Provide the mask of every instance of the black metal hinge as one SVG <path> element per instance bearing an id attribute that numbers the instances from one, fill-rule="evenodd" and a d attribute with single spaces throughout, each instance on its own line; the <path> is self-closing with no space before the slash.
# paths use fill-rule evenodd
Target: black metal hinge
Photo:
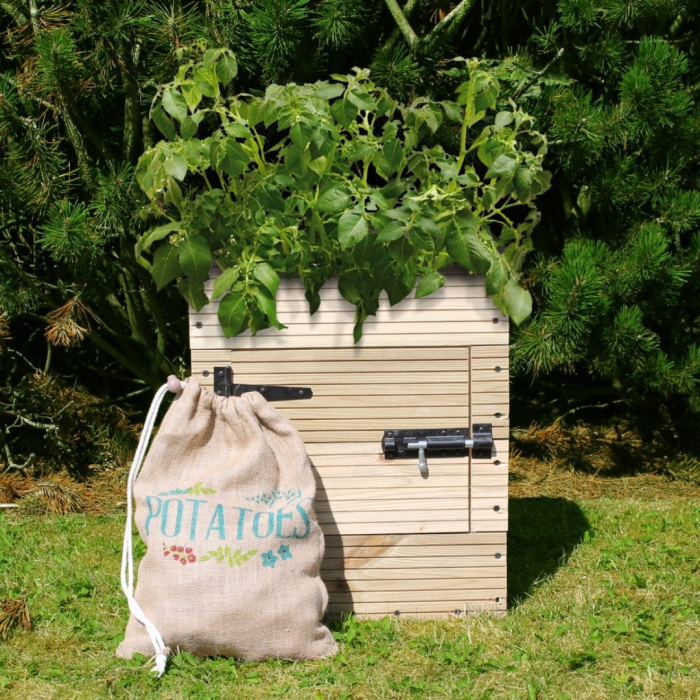
<path id="1" fill-rule="evenodd" d="M 225 367 L 214 367 L 214 393 L 220 396 L 240 396 L 244 393 L 258 391 L 267 401 L 282 401 L 308 399 L 313 398 L 313 390 L 308 387 L 293 387 L 270 385 L 233 383 L 233 372 L 230 366 Z"/>

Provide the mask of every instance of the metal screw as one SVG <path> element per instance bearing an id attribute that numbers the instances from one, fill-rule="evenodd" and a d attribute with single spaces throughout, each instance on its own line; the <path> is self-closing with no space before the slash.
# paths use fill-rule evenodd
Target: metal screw
<path id="1" fill-rule="evenodd" d="M 195 326 L 196 326 L 197 329 L 201 329 L 203 326 L 202 322 L 196 322 Z"/>
<path id="2" fill-rule="evenodd" d="M 394 435 L 393 431 L 388 431 L 387 434 L 387 436 L 392 437 Z"/>
<path id="3" fill-rule="evenodd" d="M 495 372 L 500 373 L 502 370 L 503 369 L 499 366 L 497 366 L 493 369 L 495 369 Z"/>
<path id="4" fill-rule="evenodd" d="M 497 418 L 503 417 L 501 416 L 503 415 L 499 412 L 497 412 L 493 415 Z"/>
<path id="5" fill-rule="evenodd" d="M 400 616 L 401 614 L 400 610 L 395 610 L 394 613 L 395 616 Z"/>
<path id="6" fill-rule="evenodd" d="M 440 433 L 440 434 L 444 436 L 445 434 L 446 436 L 446 432 L 445 430 L 441 430 Z"/>
<path id="7" fill-rule="evenodd" d="M 259 393 L 264 394 L 265 392 L 265 387 L 260 387 L 259 392 Z"/>
<path id="8" fill-rule="evenodd" d="M 501 462 L 500 460 L 495 460 L 493 465 L 500 466 Z"/>
<path id="9" fill-rule="evenodd" d="M 495 600 L 496 603 L 500 603 L 501 602 L 501 598 L 500 597 L 496 597 Z"/>
<path id="10" fill-rule="evenodd" d="M 499 512 L 500 510 L 500 506 L 497 505 L 493 507 L 493 509 L 495 512 Z"/>
<path id="11" fill-rule="evenodd" d="M 202 374 L 204 377 L 208 377 L 210 373 L 208 370 L 204 370 L 202 373 Z"/>
<path id="12" fill-rule="evenodd" d="M 302 389 L 301 388 L 298 392 L 299 396 L 303 396 L 304 394 L 304 390 Z"/>
<path id="13" fill-rule="evenodd" d="M 492 321 L 494 324 L 498 324 L 499 323 L 499 319 L 496 317 L 495 316 L 492 320 Z"/>
<path id="14" fill-rule="evenodd" d="M 499 552 L 495 554 L 495 558 L 497 559 L 501 559 L 502 558 L 502 554 Z"/>

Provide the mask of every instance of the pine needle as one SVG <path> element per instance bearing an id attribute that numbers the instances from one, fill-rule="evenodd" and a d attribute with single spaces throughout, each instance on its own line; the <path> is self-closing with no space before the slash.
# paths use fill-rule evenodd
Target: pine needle
<path id="1" fill-rule="evenodd" d="M 31 630 L 31 623 L 27 603 L 27 595 L 16 599 L 5 598 L 0 601 L 0 637 L 4 640 L 13 628 L 23 628 L 26 630 Z"/>
<path id="2" fill-rule="evenodd" d="M 61 484 L 49 482 L 43 482 L 38 484 L 30 493 L 30 495 L 37 497 L 45 507 L 48 512 L 64 515 L 70 513 L 82 512 L 83 508 L 82 498 L 71 488 Z"/>

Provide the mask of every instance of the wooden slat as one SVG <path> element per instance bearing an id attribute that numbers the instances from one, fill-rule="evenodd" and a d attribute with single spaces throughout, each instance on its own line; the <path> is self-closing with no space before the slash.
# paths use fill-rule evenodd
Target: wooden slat
<path id="1" fill-rule="evenodd" d="M 494 544 L 451 545 L 441 544 L 437 545 L 425 545 L 385 547 L 325 547 L 324 559 L 340 559 L 388 557 L 398 558 L 419 557 L 463 556 L 467 553 L 471 556 L 494 556 L 498 549 Z"/>
<path id="2" fill-rule="evenodd" d="M 410 335 L 429 334 L 455 334 L 492 335 L 497 333 L 498 327 L 488 321 L 465 321 L 435 322 L 431 320 L 418 320 L 406 322 L 386 322 L 381 319 L 374 323 L 365 323 L 362 338 L 379 337 L 398 334 Z M 352 321 L 338 322 L 328 322 L 318 317 L 307 319 L 307 323 L 299 323 L 281 331 L 271 328 L 259 331 L 254 339 L 295 336 L 316 337 L 332 335 L 347 340 L 347 344 L 352 344 L 354 324 Z M 195 339 L 223 337 L 223 331 L 218 323 L 202 324 L 201 328 L 193 326 L 190 329 L 190 339 Z M 253 337 L 243 333 L 234 340 Z M 507 332 L 501 334 L 507 336 Z"/>
<path id="3" fill-rule="evenodd" d="M 215 337 L 190 337 L 190 348 L 195 352 L 201 349 L 234 348 L 248 349 L 255 348 L 276 348 L 280 349 L 295 348 L 316 348 L 320 347 L 339 348 L 352 346 L 352 335 L 297 336 L 278 331 L 276 335 L 269 335 L 265 330 L 255 336 L 243 335 L 227 340 L 223 335 Z M 500 344 L 507 345 L 509 337 L 507 333 L 497 333 L 491 332 L 475 333 L 457 332 L 451 334 L 437 333 L 430 335 L 426 334 L 412 335 L 399 334 L 379 335 L 368 334 L 363 336 L 359 343 L 360 347 L 404 347 L 410 345 L 417 347 L 454 346 L 469 346 L 483 344 L 495 345 Z"/>
<path id="4" fill-rule="evenodd" d="M 300 432 L 305 442 L 329 442 L 336 443 L 365 441 L 376 444 L 380 443 L 384 433 L 384 429 L 393 429 L 455 427 L 463 427 L 464 420 L 456 421 L 455 425 L 444 425 L 445 420 L 435 419 L 425 419 L 415 421 L 403 420 L 400 425 L 393 426 L 388 423 L 383 430 L 371 430 L 366 426 L 361 428 L 357 424 L 350 428 L 345 420 L 345 430 L 336 429 L 330 427 L 325 430 L 317 430 L 313 429 L 320 426 L 305 425 L 301 428 L 298 420 L 293 421 L 295 426 Z M 508 428 L 494 427 L 493 432 L 495 438 L 508 438 Z"/>
<path id="5" fill-rule="evenodd" d="M 324 581 L 359 581 L 392 580 L 406 581 L 411 580 L 429 580 L 433 579 L 448 580 L 471 578 L 488 578 L 504 576 L 506 571 L 506 556 L 504 551 L 501 559 L 492 559 L 493 565 L 489 564 L 476 566 L 473 562 L 470 566 L 432 569 L 424 567 L 418 568 L 406 568 L 384 569 L 378 570 L 374 568 L 364 569 L 342 568 L 321 570 L 321 576 Z"/>
<path id="6" fill-rule="evenodd" d="M 374 407 L 360 406 L 331 407 L 324 402 L 318 407 L 311 406 L 300 408 L 290 402 L 277 408 L 293 421 L 299 430 L 309 427 L 312 420 L 322 421 L 324 427 L 341 429 L 343 425 L 337 421 L 347 422 L 348 426 L 361 425 L 357 422 L 362 420 L 362 426 L 376 427 L 378 419 L 382 422 L 392 421 L 388 428 L 403 426 L 405 422 L 413 421 L 415 425 L 409 425 L 405 427 L 430 427 L 426 425 L 418 425 L 416 421 L 437 419 L 439 423 L 453 423 L 463 421 L 466 426 L 469 420 L 468 408 L 465 401 L 460 405 L 436 406 L 395 406 L 388 408 L 380 404 Z M 500 419 L 499 424 L 504 424 L 506 419 Z"/>
<path id="7" fill-rule="evenodd" d="M 347 603 L 329 604 L 328 611 L 330 615 L 353 612 L 360 619 L 371 614 L 377 617 L 393 616 L 397 609 L 400 613 L 400 618 L 412 619 L 414 615 L 426 614 L 426 618 L 433 619 L 440 613 L 447 617 L 459 618 L 459 615 L 449 614 L 454 610 L 460 610 L 462 616 L 471 612 L 501 609 L 505 611 L 505 600 L 499 604 L 491 600 L 475 600 L 458 600 L 439 602 L 405 602 L 395 606 L 389 603 L 363 603 L 353 604 Z"/>
<path id="8" fill-rule="evenodd" d="M 369 522 L 365 523 L 329 521 L 321 524 L 322 530 L 328 534 L 367 535 L 375 534 L 379 535 L 388 532 L 396 534 L 405 534 L 442 533 L 461 532 L 468 528 L 468 520 L 465 516 L 456 520 L 397 521 L 393 522 Z M 486 531 L 496 531 L 503 528 L 499 527 L 481 528 Z"/>
<path id="9" fill-rule="evenodd" d="M 431 323 L 454 323 L 489 322 L 496 326 L 507 323 L 507 318 L 489 308 L 432 309 L 412 308 L 405 309 L 400 305 L 394 308 L 383 310 L 376 316 L 369 316 L 364 323 L 365 328 L 376 324 L 412 322 Z M 309 314 L 308 309 L 294 310 L 278 310 L 278 320 L 293 332 L 296 325 L 317 324 L 321 323 L 342 324 L 354 323 L 355 308 L 350 305 L 346 309 L 332 310 L 324 309 L 313 316 Z M 190 327 L 196 329 L 198 323 L 205 327 L 219 328 L 220 324 L 215 313 L 193 313 L 190 318 Z"/>
<path id="10" fill-rule="evenodd" d="M 321 360 L 311 357 L 306 361 L 299 361 L 291 362 L 277 353 L 277 359 L 269 361 L 236 361 L 234 370 L 236 376 L 241 375 L 250 376 L 274 374 L 280 372 L 280 362 L 284 362 L 284 372 L 290 374 L 327 374 L 331 375 L 344 374 L 394 373 L 401 374 L 419 373 L 426 370 L 426 357 L 416 360 L 385 359 L 377 360 L 366 359 L 348 360 Z M 444 360 L 439 356 L 430 362 L 430 371 L 434 373 L 443 372 L 464 372 L 468 371 L 466 360 Z M 211 370 L 210 363 L 198 363 L 193 364 L 194 371 L 207 369 Z"/>
<path id="11" fill-rule="evenodd" d="M 354 442 L 342 443 L 319 443 L 307 445 L 307 452 L 312 459 L 315 456 L 323 456 L 336 455 L 340 456 L 359 455 L 373 455 L 377 456 L 381 455 L 381 448 L 379 443 L 374 443 L 358 440 Z M 507 459 L 508 440 L 504 439 L 496 439 L 494 442 L 495 453 L 502 456 L 497 458 L 502 460 Z M 472 459 L 472 463 L 481 464 L 492 464 L 494 459 L 484 460 L 478 460 Z"/>
<path id="12" fill-rule="evenodd" d="M 368 593 L 378 591 L 443 591 L 471 589 L 492 590 L 497 590 L 505 591 L 507 581 L 505 577 L 485 578 L 472 577 L 461 579 L 438 579 L 392 580 L 381 579 L 369 581 L 358 581 L 332 580 L 326 581 L 326 586 L 333 600 L 337 602 L 338 598 L 333 594 L 345 592 Z"/>
<path id="13" fill-rule="evenodd" d="M 447 608 L 451 605 L 453 609 L 462 605 L 464 601 L 481 600 L 493 600 L 497 597 L 506 597 L 506 587 L 505 580 L 501 580 L 494 587 L 474 588 L 460 585 L 448 590 L 438 588 L 421 590 L 406 589 L 402 590 L 376 590 L 364 592 L 354 591 L 330 591 L 329 596 L 329 606 L 342 604 L 365 605 L 383 604 L 393 610 L 398 609 L 407 604 L 414 606 L 430 603 L 441 605 Z"/>
<path id="14" fill-rule="evenodd" d="M 359 360 L 366 361 L 425 361 L 425 349 L 421 348 L 408 347 L 396 349 L 351 347 L 347 348 L 307 350 L 287 349 L 281 357 L 278 350 L 228 350 L 231 363 L 253 363 L 284 362 L 285 366 L 292 363 L 312 361 L 316 362 L 329 361 L 334 362 L 355 361 Z M 435 348 L 435 353 L 441 361 L 455 360 L 467 361 L 469 356 L 469 349 L 464 347 Z M 203 350 L 198 353 L 198 360 L 209 361 L 209 355 L 218 356 L 222 351 L 215 351 Z"/>
<path id="15" fill-rule="evenodd" d="M 393 547 L 407 547 L 429 545 L 460 545 L 464 546 L 488 544 L 506 547 L 506 536 L 502 533 L 483 533 L 477 534 L 466 532 L 444 534 L 423 534 L 401 535 L 392 534 L 372 535 L 348 535 L 342 536 L 330 535 L 325 538 L 325 547 L 362 547 L 369 546 L 386 548 Z"/>
<path id="16" fill-rule="evenodd" d="M 364 381 L 352 376 L 332 375 L 328 374 L 320 375 L 270 374 L 263 377 L 247 377 L 234 374 L 235 381 L 244 384 L 255 384 L 260 383 L 290 386 L 311 386 L 315 396 L 384 396 L 388 394 L 408 396 L 417 395 L 431 395 L 458 394 L 466 397 L 468 393 L 468 373 L 450 374 L 426 372 L 416 378 L 416 382 L 396 383 L 396 375 L 385 374 L 372 377 L 372 381 L 367 380 L 372 375 L 366 375 Z M 202 385 L 210 390 L 213 385 L 213 377 L 196 377 Z M 454 383 L 445 384 L 440 382 L 446 382 L 454 378 Z M 308 405 L 310 400 L 305 400 L 303 405 Z M 437 382 L 430 382 L 430 378 L 435 378 Z M 346 382 L 344 383 L 325 383 L 323 382 Z"/>
<path id="17" fill-rule="evenodd" d="M 316 510 L 328 510 L 328 503 L 333 504 L 333 508 L 347 508 L 342 503 L 351 502 L 355 504 L 355 508 L 363 507 L 365 502 L 369 508 L 371 503 L 392 500 L 399 507 L 404 498 L 409 498 L 410 493 L 402 491 L 402 498 L 397 498 L 397 490 L 389 485 L 382 488 L 370 489 L 363 489 L 360 484 L 360 488 L 352 489 L 335 489 L 331 487 L 319 487 L 316 494 L 315 505 Z M 429 487 L 423 486 L 420 490 L 416 489 L 411 491 L 415 498 L 429 499 L 431 500 L 444 498 L 448 492 L 445 487 Z M 463 506 L 467 507 L 468 503 L 469 489 L 465 486 L 459 489 L 450 489 L 449 492 L 454 496 L 463 494 Z M 500 495 L 503 490 L 493 486 L 496 495 Z M 482 495 L 491 495 L 490 491 Z"/>
<path id="18" fill-rule="evenodd" d="M 492 358 L 507 359 L 509 356 L 509 346 L 493 345 L 479 345 L 471 348 L 471 354 L 472 360 L 483 358 Z"/>
<path id="19" fill-rule="evenodd" d="M 316 472 L 325 483 L 326 479 L 337 478 L 352 478 L 363 479 L 369 477 L 380 477 L 389 479 L 415 476 L 420 478 L 424 486 L 430 486 L 432 480 L 439 476 L 467 476 L 469 471 L 468 457 L 454 459 L 442 458 L 428 459 L 428 475 L 425 479 L 419 474 L 417 458 L 412 458 L 389 460 L 385 459 L 381 456 L 376 456 L 356 464 L 345 464 L 341 465 L 330 462 L 326 464 L 319 464 L 319 459 L 313 462 Z M 502 473 L 494 468 L 494 474 Z M 358 482 L 358 487 L 363 485 Z"/>
<path id="20" fill-rule="evenodd" d="M 361 569 L 367 571 L 371 569 L 389 570 L 430 569 L 435 577 L 442 577 L 442 570 L 487 567 L 495 560 L 495 555 L 478 555 L 472 556 L 463 555 L 459 556 L 417 557 L 392 558 L 384 557 L 355 558 L 345 560 L 337 559 L 323 560 L 321 570 L 326 571 L 339 569 L 348 572 L 354 569 Z M 376 578 L 384 578 L 383 573 Z"/>
<path id="21" fill-rule="evenodd" d="M 320 517 L 323 512 L 343 517 L 347 514 L 356 514 L 360 520 L 364 517 L 368 521 L 377 521 L 378 514 L 392 514 L 394 518 L 407 520 L 409 516 L 417 518 L 432 517 L 434 511 L 438 511 L 437 517 L 443 518 L 444 513 L 457 510 L 464 518 L 469 506 L 468 492 L 465 488 L 464 495 L 460 498 L 435 497 L 399 498 L 390 498 L 385 500 L 363 499 L 346 500 L 342 499 L 316 499 L 314 506 L 315 513 Z"/>

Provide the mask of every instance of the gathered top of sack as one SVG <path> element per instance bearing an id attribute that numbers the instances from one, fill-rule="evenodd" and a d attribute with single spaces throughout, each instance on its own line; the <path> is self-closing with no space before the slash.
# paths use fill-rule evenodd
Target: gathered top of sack
<path id="1" fill-rule="evenodd" d="M 131 476 L 136 524 L 147 551 L 138 568 L 137 586 L 133 594 L 133 568 L 129 571 L 131 524 L 126 523 L 123 583 L 132 613 L 117 656 L 130 659 L 134 652 L 161 657 L 158 673 L 162 673 L 166 653 L 183 650 L 199 656 L 224 655 L 244 660 L 321 658 L 338 651 L 329 629 L 321 623 L 329 599 L 319 573 L 325 544 L 313 508 L 317 484 L 303 443 L 292 423 L 255 391 L 238 397 L 220 397 L 201 387 L 195 378 L 190 378 L 169 409 L 138 474 L 137 459 L 144 456 L 146 446 L 139 446 Z"/>

